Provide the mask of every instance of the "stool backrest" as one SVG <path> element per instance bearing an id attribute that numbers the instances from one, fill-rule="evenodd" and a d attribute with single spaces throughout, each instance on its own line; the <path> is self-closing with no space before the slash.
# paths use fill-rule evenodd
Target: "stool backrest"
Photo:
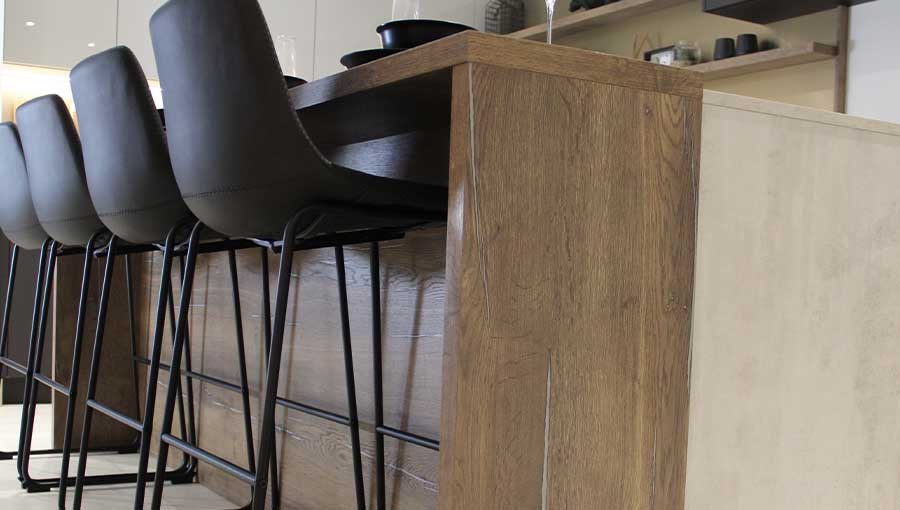
<path id="1" fill-rule="evenodd" d="M 71 72 L 71 85 L 77 113 L 87 182 L 91 198 L 101 220 L 117 236 L 135 244 L 163 240 L 169 229 L 190 215 L 175 182 L 163 128 L 144 73 L 133 53 L 126 47 L 120 46 L 96 54 L 79 63 Z"/>
<path id="2" fill-rule="evenodd" d="M 252 192 L 278 188 L 282 182 L 293 187 L 300 181 L 303 189 L 293 195 L 298 207 L 319 196 L 322 188 L 332 182 L 323 176 L 330 166 L 309 139 L 289 101 L 286 86 L 263 14 L 256 0 L 171 0 L 157 10 L 149 24 L 163 93 L 170 153 L 176 178 L 183 197 L 196 215 L 204 222 L 227 233 L 243 230 L 241 225 L 219 227 L 215 215 L 226 216 L 225 205 L 253 214 L 266 214 L 265 210 L 250 203 Z M 216 201 L 213 197 L 234 195 L 234 202 Z M 275 191 L 273 200 L 284 199 Z"/>
<path id="3" fill-rule="evenodd" d="M 11 242 L 25 249 L 38 249 L 48 236 L 40 225 L 35 211 L 30 192 L 24 156 L 18 131 L 14 123 L 7 122 L 0 124 L 0 228 Z"/>
<path id="4" fill-rule="evenodd" d="M 92 234 L 104 228 L 92 204 L 86 185 L 81 146 L 75 126 L 63 100 L 58 95 L 47 95 L 28 101 L 17 108 L 16 117 L 25 158 L 30 190 L 38 218 L 45 231 L 56 240 L 66 245 L 80 246 L 86 243 Z"/>

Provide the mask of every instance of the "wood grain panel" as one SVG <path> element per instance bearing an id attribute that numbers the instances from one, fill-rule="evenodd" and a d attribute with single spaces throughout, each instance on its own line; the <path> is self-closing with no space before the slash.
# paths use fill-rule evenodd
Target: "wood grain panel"
<path id="1" fill-rule="evenodd" d="M 690 337 L 700 104 L 697 100 L 478 64 L 455 69 L 450 186 L 451 217 L 448 227 L 448 292 L 444 376 L 440 509 L 478 508 L 515 509 L 566 508 L 682 509 L 687 437 Z M 579 136 L 560 139 L 555 133 L 575 131 Z"/>
<path id="2" fill-rule="evenodd" d="M 389 425 L 437 439 L 439 435 L 444 273 L 444 229 L 413 233 L 403 240 L 387 242 L 381 245 L 384 353 L 385 419 Z M 344 414 L 347 408 L 341 347 L 336 274 L 332 249 L 299 252 L 295 259 L 294 288 L 289 307 L 286 349 L 280 395 Z M 347 429 L 300 413 L 280 411 L 278 415 L 278 446 L 281 474 L 288 481 L 283 492 L 284 509 L 342 509 L 355 507 L 350 440 Z M 238 374 L 227 258 L 222 254 L 199 257 L 191 315 L 192 354 L 196 369 L 237 383 Z M 363 461 L 369 505 L 374 505 L 371 480 L 374 473 L 373 407 L 368 246 L 355 246 L 345 249 L 348 290 L 363 451 Z M 388 439 L 387 446 L 389 508 L 417 510 L 437 507 L 437 453 Z M 240 465 L 246 465 L 240 400 L 237 395 L 206 384 L 195 384 L 200 445 Z M 238 253 L 244 327 L 248 353 L 254 427 L 260 425 L 257 399 L 263 357 L 261 343 L 260 261 L 257 249 Z M 146 322 L 156 295 L 159 254 L 144 259 L 141 305 L 143 346 L 150 331 Z M 238 504 L 248 501 L 248 488 L 213 468 L 201 464 L 201 481 Z M 270 259 L 271 281 L 274 290 L 276 259 Z M 164 376 L 159 384 L 161 394 L 168 379 Z M 162 394 L 158 399 L 158 419 L 162 409 Z M 172 455 L 169 462 L 174 466 L 179 459 Z M 168 344 L 163 359 L 171 357 Z"/>
<path id="3" fill-rule="evenodd" d="M 131 345 L 124 266 L 124 258 L 118 258 L 115 266 L 114 279 L 106 324 L 97 395 L 99 401 L 131 416 L 137 416 L 137 412 L 132 380 Z M 58 257 L 54 293 L 53 330 L 53 372 L 55 379 L 63 384 L 68 384 L 71 377 L 74 335 L 83 264 L 83 255 Z M 91 292 L 88 299 L 88 307 L 80 369 L 79 395 L 73 430 L 73 449 L 78 448 L 83 423 L 84 405 L 89 377 L 91 355 L 96 327 L 97 308 L 102 282 L 105 259 L 94 261 L 91 277 Z M 96 412 L 92 423 L 91 440 L 93 446 L 113 446 L 129 444 L 137 437 L 134 431 Z M 67 402 L 66 398 L 54 392 L 53 399 L 53 442 L 56 447 L 62 447 Z"/>

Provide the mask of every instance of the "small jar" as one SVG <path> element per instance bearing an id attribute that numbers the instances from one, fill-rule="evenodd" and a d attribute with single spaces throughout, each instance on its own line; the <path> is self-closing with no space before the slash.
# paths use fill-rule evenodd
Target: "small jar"
<path id="1" fill-rule="evenodd" d="M 674 58 L 672 65 L 676 67 L 687 67 L 701 63 L 702 59 L 702 52 L 699 43 L 695 42 L 682 40 L 677 42 L 675 45 Z"/>

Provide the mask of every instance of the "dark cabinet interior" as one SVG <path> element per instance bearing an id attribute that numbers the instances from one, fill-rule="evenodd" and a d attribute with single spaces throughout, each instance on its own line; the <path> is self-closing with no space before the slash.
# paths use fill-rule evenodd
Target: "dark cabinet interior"
<path id="1" fill-rule="evenodd" d="M 765 24 L 835 8 L 842 5 L 856 5 L 874 0 L 704 0 L 704 11 L 732 18 L 758 23 Z"/>

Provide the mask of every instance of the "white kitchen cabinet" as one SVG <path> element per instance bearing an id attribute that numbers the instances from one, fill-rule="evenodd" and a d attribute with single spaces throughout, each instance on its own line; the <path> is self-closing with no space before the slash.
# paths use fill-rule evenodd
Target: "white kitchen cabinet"
<path id="1" fill-rule="evenodd" d="M 475 26 L 475 12 L 477 0 L 455 0 L 451 1 L 443 0 L 421 0 L 421 12 L 420 14 L 423 19 L 434 19 L 459 23 L 471 26 Z"/>
<path id="2" fill-rule="evenodd" d="M 285 35 L 295 38 L 297 76 L 309 80 L 313 80 L 315 53 L 316 0 L 260 0 L 260 4 L 266 18 L 273 40 L 277 40 L 279 35 Z M 368 2 L 372 0 L 364 0 Z"/>
<path id="3" fill-rule="evenodd" d="M 375 31 L 378 25 L 391 19 L 392 0 L 333 0 L 331 1 L 319 1 L 317 6 L 316 27 L 315 73 L 317 78 L 337 73 L 344 69 L 338 60 L 348 52 L 381 47 L 380 37 Z"/>
<path id="4" fill-rule="evenodd" d="M 118 44 L 129 47 L 136 56 L 148 78 L 157 80 L 158 76 L 149 29 L 149 22 L 152 15 L 167 0 L 129 0 L 119 3 L 118 18 Z"/>
<path id="5" fill-rule="evenodd" d="M 71 68 L 81 60 L 92 54 L 116 44 L 117 0 L 84 0 L 72 1 L 50 0 L 6 0 L 4 26 L 4 61 L 9 62 L 59 68 Z"/>
<path id="6" fill-rule="evenodd" d="M 296 63 L 299 76 L 309 78 L 313 73 L 313 49 L 316 0 L 261 0 L 260 3 L 274 40 L 280 34 L 296 37 Z M 128 46 L 136 55 L 148 77 L 155 80 L 158 75 L 149 30 L 149 21 L 152 15 L 167 0 L 127 0 L 119 3 L 118 27 L 119 31 L 119 44 Z"/>
<path id="7" fill-rule="evenodd" d="M 3 59 L 7 62 L 54 67 L 68 69 L 91 54 L 116 45 L 127 45 L 135 54 L 149 79 L 158 78 L 149 31 L 149 21 L 152 15 L 167 0 L 6 0 Z M 344 70 L 339 61 L 344 54 L 354 51 L 381 47 L 380 39 L 375 30 L 378 25 L 390 20 L 393 0 L 259 0 L 274 40 L 281 34 L 295 39 L 297 76 L 307 79 L 319 78 Z M 484 23 L 484 6 L 488 0 L 422 0 L 421 17 L 459 22 L 481 29 Z"/>

